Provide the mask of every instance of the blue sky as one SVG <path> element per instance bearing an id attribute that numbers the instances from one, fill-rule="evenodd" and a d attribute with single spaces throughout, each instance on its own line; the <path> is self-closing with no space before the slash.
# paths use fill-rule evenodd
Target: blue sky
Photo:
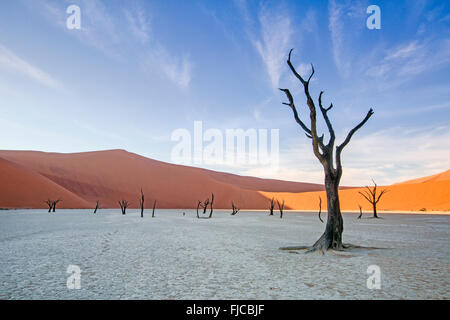
<path id="1" fill-rule="evenodd" d="M 310 62 L 314 63 L 316 73 L 310 86 L 315 97 L 323 89 L 325 104 L 333 103 L 335 108 L 330 112 L 339 143 L 351 128 L 361 120 L 371 106 L 376 113 L 355 136 L 343 154 L 344 172 L 342 184 L 353 185 L 367 184 L 373 178 L 382 185 L 450 169 L 450 4 L 446 1 L 244 1 L 114 1 L 87 0 L 55 1 L 19 0 L 0 2 L 0 149 L 22 149 L 58 152 L 74 152 L 119 148 L 168 162 L 175 142 L 171 141 L 171 133 L 178 128 L 193 130 L 194 120 L 202 120 L 204 127 L 225 130 L 229 128 L 280 128 L 280 166 L 276 171 L 256 165 L 228 166 L 210 165 L 202 167 L 240 174 L 312 182 L 323 182 L 322 168 L 313 155 L 310 143 L 294 120 L 288 108 L 280 103 L 286 100 L 277 87 L 289 87 L 294 94 L 301 117 L 306 121 L 308 116 L 300 86 L 285 64 L 289 48 L 295 48 L 292 59 L 299 72 L 307 75 Z M 377 4 L 381 10 L 381 30 L 369 30 L 366 26 L 367 6 Z M 72 3 L 81 8 L 81 30 L 66 29 L 67 8 Z"/>

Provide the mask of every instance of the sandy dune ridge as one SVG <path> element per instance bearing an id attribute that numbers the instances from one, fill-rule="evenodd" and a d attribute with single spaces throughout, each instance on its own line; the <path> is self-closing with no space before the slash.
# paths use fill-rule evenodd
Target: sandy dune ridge
<path id="1" fill-rule="evenodd" d="M 146 207 L 151 208 L 155 198 L 159 208 L 195 208 L 198 200 L 202 200 L 210 196 L 213 191 L 215 195 L 215 208 L 231 208 L 231 200 L 242 209 L 266 209 L 272 197 L 285 200 L 287 209 L 314 210 L 318 209 L 318 196 L 323 197 L 322 207 L 327 208 L 322 185 L 241 176 L 198 168 L 171 164 L 154 160 L 122 150 L 101 151 L 65 154 L 31 151 L 0 151 L 0 176 L 2 183 L 0 187 L 0 208 L 46 208 L 45 199 L 63 199 L 59 207 L 64 208 L 92 208 L 98 199 L 102 208 L 116 208 L 118 199 L 125 199 L 131 202 L 131 207 L 137 208 L 141 186 L 146 196 Z M 389 191 L 379 203 L 380 210 L 450 210 L 450 170 L 439 174 L 388 186 Z M 357 210 L 360 203 L 366 211 L 371 207 L 358 193 L 359 188 L 340 190 L 342 210 Z"/>

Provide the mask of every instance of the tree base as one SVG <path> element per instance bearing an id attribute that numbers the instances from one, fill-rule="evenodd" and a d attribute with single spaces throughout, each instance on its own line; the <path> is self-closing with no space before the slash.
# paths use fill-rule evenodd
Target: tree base
<path id="1" fill-rule="evenodd" d="M 318 252 L 322 254 L 323 255 L 328 250 L 337 252 L 354 251 L 355 249 L 368 250 L 376 250 L 387 249 L 389 248 L 371 247 L 367 247 L 350 244 L 344 244 L 339 248 L 334 248 L 330 247 L 326 249 L 323 245 L 324 244 L 316 243 L 315 245 L 311 246 L 297 246 L 283 247 L 279 248 L 279 250 L 288 251 L 295 251 L 304 250 L 306 254 L 307 253 Z"/>

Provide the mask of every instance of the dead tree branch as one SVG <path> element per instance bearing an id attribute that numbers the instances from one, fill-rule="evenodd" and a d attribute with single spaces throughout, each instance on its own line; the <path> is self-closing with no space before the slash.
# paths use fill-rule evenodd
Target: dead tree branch
<path id="1" fill-rule="evenodd" d="M 319 219 L 322 223 L 324 222 L 321 217 L 321 216 L 322 200 L 320 196 L 319 197 L 319 211 L 318 215 Z"/>

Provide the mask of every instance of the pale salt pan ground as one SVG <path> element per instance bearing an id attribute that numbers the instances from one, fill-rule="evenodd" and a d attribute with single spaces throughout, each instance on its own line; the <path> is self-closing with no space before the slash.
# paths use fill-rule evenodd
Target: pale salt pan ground
<path id="1" fill-rule="evenodd" d="M 0 212 L 0 299 L 423 299 L 450 299 L 450 216 L 410 215 L 385 214 L 382 220 L 367 219 L 357 220 L 355 214 L 344 214 L 344 241 L 360 245 L 383 247 L 392 249 L 339 254 L 296 254 L 278 250 L 282 246 L 312 244 L 322 233 L 324 227 L 315 214 L 286 212 L 283 219 L 268 216 L 266 212 L 241 212 L 231 217 L 228 211 L 216 211 L 213 219 L 197 220 L 193 210 L 185 210 L 186 216 L 182 216 L 183 210 L 157 210 L 155 219 L 148 215 L 141 219 L 137 210 L 131 210 L 123 217 L 118 210 L 100 210 L 96 216 L 87 210 L 58 210 L 54 215 L 42 210 L 14 210 Z M 66 267 L 72 264 L 81 266 L 81 290 L 68 290 L 66 284 L 67 278 Z M 374 264 L 381 268 L 381 290 L 370 290 L 366 287 L 367 267 Z"/>

